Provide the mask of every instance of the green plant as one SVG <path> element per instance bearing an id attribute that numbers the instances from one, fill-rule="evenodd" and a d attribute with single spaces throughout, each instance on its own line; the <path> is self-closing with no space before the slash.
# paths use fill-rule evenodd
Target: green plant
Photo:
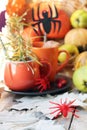
<path id="1" fill-rule="evenodd" d="M 26 13 L 25 13 L 21 16 L 14 15 L 10 17 L 6 20 L 6 26 L 7 32 L 8 32 L 6 36 L 3 35 L 5 34 L 1 34 L 0 37 L 0 42 L 4 51 L 6 59 L 8 59 L 14 61 L 26 61 L 30 59 L 34 60 L 38 62 L 38 59 L 34 53 L 32 53 L 32 49 L 31 51 L 32 45 L 31 39 L 29 36 L 28 41 L 25 41 L 22 36 L 22 33 L 25 26 L 32 26 L 31 25 L 31 23 L 28 24 L 28 25 L 22 21 L 24 21 L 24 19 L 23 18 Z M 7 40 L 7 42 L 6 40 L 4 44 L 4 41 L 3 43 L 2 36 L 6 38 Z"/>

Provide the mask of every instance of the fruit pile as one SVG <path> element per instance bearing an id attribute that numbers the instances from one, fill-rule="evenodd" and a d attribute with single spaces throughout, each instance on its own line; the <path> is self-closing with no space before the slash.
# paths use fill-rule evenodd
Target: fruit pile
<path id="1" fill-rule="evenodd" d="M 60 42 L 59 47 L 58 45 L 59 50 L 66 50 L 70 54 L 70 58 L 69 62 L 67 66 L 68 68 L 70 67 L 71 71 L 73 68 L 72 80 L 74 84 L 75 87 L 79 90 L 83 92 L 87 92 L 87 12 L 83 9 L 79 9 L 74 11 L 70 16 L 63 10 L 62 10 L 54 4 L 54 7 L 52 2 L 46 3 L 48 2 L 42 3 L 33 3 L 31 4 L 29 3 L 25 0 L 21 0 L 21 3 L 19 3 L 19 0 L 15 0 L 14 3 L 12 0 L 8 0 L 8 5 L 7 3 L 6 10 L 8 15 L 11 16 L 15 14 L 17 15 L 21 15 L 25 12 L 26 12 L 26 16 L 25 14 L 24 17 L 23 21 L 25 21 L 25 25 L 30 22 L 31 22 L 31 28 L 26 26 L 25 26 L 23 34 L 23 36 L 27 41 L 28 37 L 32 37 L 33 41 L 33 42 L 37 40 L 37 41 L 41 41 L 45 33 L 47 37 L 47 40 L 52 40 Z M 67 54 L 63 53 L 58 57 L 58 61 L 61 63 L 66 59 L 66 55 Z M 63 44 L 62 42 L 61 44 L 60 39 L 63 40 Z M 66 70 L 67 72 L 67 67 Z M 45 10 L 44 8 L 45 6 Z M 39 35 L 39 39 L 38 37 Z M 41 35 L 41 39 L 40 37 Z"/>
<path id="2" fill-rule="evenodd" d="M 69 50 L 67 46 L 72 46 L 72 47 L 71 51 L 70 51 L 72 55 L 71 56 L 72 58 L 75 54 L 74 60 L 72 61 L 73 67 L 74 71 L 73 69 L 72 80 L 74 85 L 78 90 L 83 92 L 87 92 L 87 11 L 86 11 L 83 9 L 79 9 L 75 11 L 74 11 L 70 17 L 70 21 L 72 26 L 72 28 L 66 35 L 64 39 L 64 45 L 63 45 L 59 48 L 65 48 L 62 46 L 65 46 L 66 50 Z M 74 46 L 73 48 L 73 44 Z M 73 54 L 72 52 L 73 50 Z"/>

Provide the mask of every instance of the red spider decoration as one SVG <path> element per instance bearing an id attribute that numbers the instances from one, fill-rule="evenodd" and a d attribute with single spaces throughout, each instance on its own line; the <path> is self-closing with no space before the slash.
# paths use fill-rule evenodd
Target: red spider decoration
<path id="1" fill-rule="evenodd" d="M 51 72 L 52 68 L 51 64 L 45 61 L 46 60 L 41 60 L 42 66 L 40 66 L 40 78 L 35 79 L 35 86 L 37 87 L 33 87 L 39 90 L 41 92 L 46 91 L 44 90 L 50 89 L 50 83 L 49 78 L 48 78 Z"/>
<path id="2" fill-rule="evenodd" d="M 79 117 L 74 113 L 73 112 L 76 106 L 73 105 L 73 104 L 75 101 L 76 100 L 70 101 L 68 104 L 66 99 L 64 103 L 62 103 L 62 98 L 59 105 L 59 103 L 57 103 L 50 101 L 50 103 L 56 105 L 54 107 L 50 107 L 50 109 L 57 109 L 50 113 L 52 114 L 57 113 L 55 117 L 52 119 L 57 119 L 60 114 L 64 116 L 65 117 L 67 117 L 69 112 L 73 113 L 75 117 Z"/>
<path id="3" fill-rule="evenodd" d="M 63 86 L 67 84 L 67 80 L 63 78 L 58 78 L 56 81 L 57 87 L 60 88 L 65 87 Z"/>
<path id="4" fill-rule="evenodd" d="M 45 78 L 39 78 L 35 80 L 35 87 L 36 85 L 38 90 L 39 88 L 40 92 L 42 92 L 50 88 L 50 83 L 47 77 L 43 77 Z"/>

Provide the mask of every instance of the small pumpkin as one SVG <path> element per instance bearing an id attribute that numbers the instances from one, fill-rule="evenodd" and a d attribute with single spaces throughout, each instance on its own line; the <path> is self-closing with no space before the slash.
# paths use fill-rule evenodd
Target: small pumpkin
<path id="1" fill-rule="evenodd" d="M 31 10 L 32 4 L 28 4 L 28 1 L 24 0 L 21 0 L 21 3 L 20 0 L 8 0 L 8 2 L 6 6 L 6 11 L 9 16 L 13 16 L 14 14 L 20 16 L 24 14 L 26 11 L 26 13 L 23 18 L 25 18 L 22 20 L 26 22 L 24 23 L 28 23 L 31 19 L 32 15 L 31 17 Z"/>
<path id="2" fill-rule="evenodd" d="M 75 70 L 82 66 L 87 65 L 87 51 L 83 51 L 85 52 L 81 52 L 76 58 L 74 64 L 74 68 Z"/>
<path id="3" fill-rule="evenodd" d="M 73 28 L 75 29 L 71 29 L 66 35 L 64 39 L 64 43 L 67 44 L 72 44 L 77 46 L 79 50 L 79 52 L 81 52 L 87 50 L 87 29 L 81 28 Z"/>
<path id="4" fill-rule="evenodd" d="M 22 15 L 25 11 L 27 7 L 27 3 L 26 0 L 21 0 L 21 2 L 18 0 L 12 1 L 14 0 L 8 0 L 8 2 L 6 6 L 6 10 L 9 15 L 12 16 L 14 13 L 18 15 Z"/>

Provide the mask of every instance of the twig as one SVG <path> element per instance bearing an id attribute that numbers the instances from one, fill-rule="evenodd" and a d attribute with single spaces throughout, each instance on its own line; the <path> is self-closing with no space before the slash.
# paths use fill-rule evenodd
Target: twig
<path id="1" fill-rule="evenodd" d="M 76 106 L 75 109 L 73 111 L 71 118 L 69 125 L 68 130 L 70 130 L 71 126 L 74 116 L 76 110 Z"/>

